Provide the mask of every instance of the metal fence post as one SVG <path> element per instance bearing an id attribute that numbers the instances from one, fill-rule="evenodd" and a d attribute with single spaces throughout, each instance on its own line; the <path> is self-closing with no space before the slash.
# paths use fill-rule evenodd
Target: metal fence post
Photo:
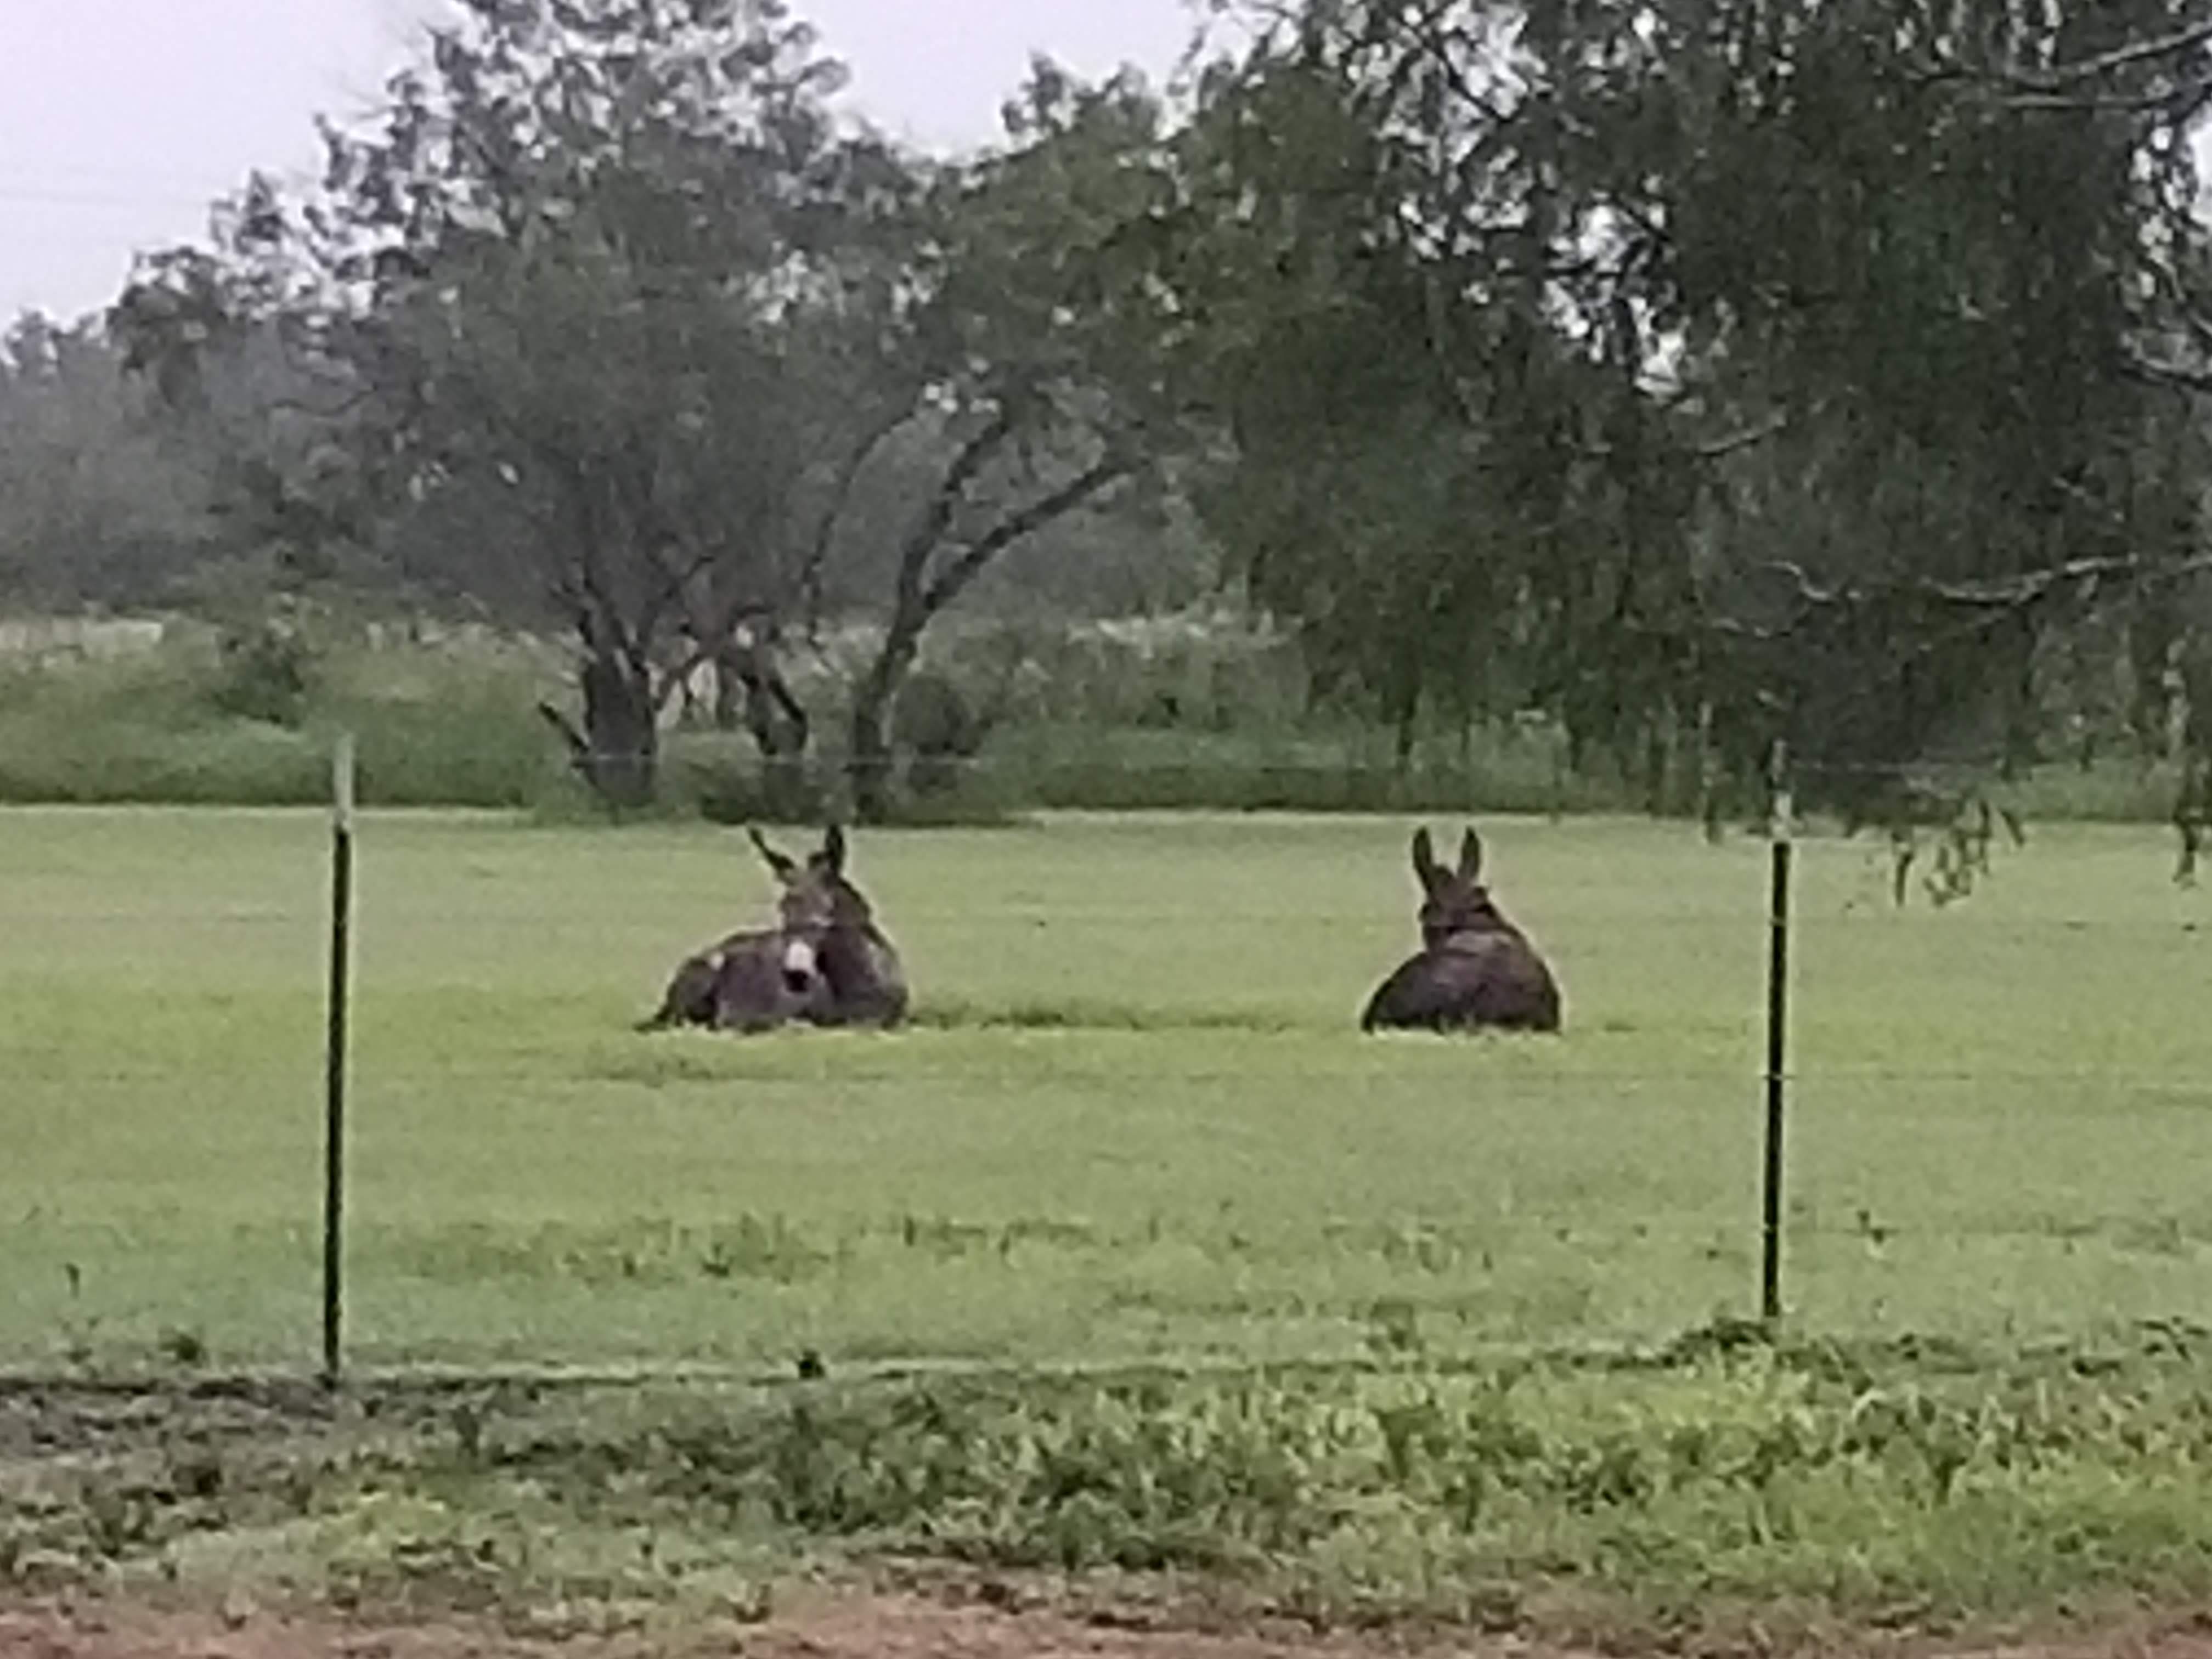
<path id="1" fill-rule="evenodd" d="M 345 1098 L 355 792 L 355 742 L 350 733 L 338 737 L 332 758 L 331 873 L 325 1061 L 325 1181 L 323 1227 L 322 1337 L 323 1380 L 327 1387 L 337 1388 L 342 1377 L 343 1250 Z"/>
<path id="2" fill-rule="evenodd" d="M 1765 1119 L 1764 1147 L 1761 1317 L 1771 1326 L 1782 1316 L 1781 1273 L 1784 1127 L 1787 1075 L 1787 1017 L 1793 805 L 1785 743 L 1777 742 L 1772 757 L 1769 929 L 1766 994 Z"/>

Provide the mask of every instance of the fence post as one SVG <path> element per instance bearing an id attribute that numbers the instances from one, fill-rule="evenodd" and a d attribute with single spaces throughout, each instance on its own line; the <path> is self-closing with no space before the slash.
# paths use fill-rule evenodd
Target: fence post
<path id="1" fill-rule="evenodd" d="M 1781 1277 L 1784 1123 L 1787 1075 L 1787 1006 L 1793 811 L 1786 744 L 1778 741 L 1773 750 L 1771 781 L 1769 949 L 1766 990 L 1765 1121 L 1764 1149 L 1761 1316 L 1771 1326 L 1782 1317 Z"/>
<path id="2" fill-rule="evenodd" d="M 323 1381 L 334 1389 L 342 1379 L 343 1240 L 345 1098 L 355 790 L 355 742 L 350 733 L 341 733 L 332 756 L 331 875 L 325 1061 L 325 1183 L 323 1226 L 322 1304 Z"/>

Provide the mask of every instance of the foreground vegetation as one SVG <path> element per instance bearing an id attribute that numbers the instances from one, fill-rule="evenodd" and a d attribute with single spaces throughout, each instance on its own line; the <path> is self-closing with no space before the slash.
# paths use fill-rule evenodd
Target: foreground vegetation
<path id="1" fill-rule="evenodd" d="M 1769 1347 L 1716 1330 L 1634 1362 L 1255 1370 L 1213 1378 L 1176 1375 L 562 1392 L 373 1387 L 332 1404 L 307 1389 L 115 1398 L 55 1391 L 0 1398 L 0 1587 L 149 1586 L 313 1600 L 362 1612 L 458 1607 L 495 1611 L 544 1633 L 672 1618 L 757 1617 L 798 1571 L 849 1577 L 960 1568 L 995 1578 L 999 1600 L 1048 1574 L 1091 1602 L 1146 1599 L 1189 1613 L 1269 1608 L 1327 1624 L 1419 1615 L 1577 1642 L 1771 1650 L 1863 1629 L 1966 1636 L 2186 1605 L 2212 1592 L 2212 1401 L 2185 1344 L 2032 1354 L 1893 1346 Z"/>

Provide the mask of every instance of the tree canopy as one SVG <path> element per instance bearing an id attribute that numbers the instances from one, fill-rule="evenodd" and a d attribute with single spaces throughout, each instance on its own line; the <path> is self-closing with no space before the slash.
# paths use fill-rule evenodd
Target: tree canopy
<path id="1" fill-rule="evenodd" d="M 216 504 L 310 569 L 349 556 L 569 633 L 580 648 L 577 705 L 548 709 L 586 776 L 617 801 L 648 793 L 665 702 L 702 661 L 767 757 L 801 760 L 822 733 L 780 667 L 791 630 L 855 607 L 880 619 L 882 640 L 838 713 L 859 804 L 881 809 L 898 697 L 928 629 L 1017 547 L 1101 508 L 1188 507 L 1254 602 L 1297 627 L 1318 684 L 1396 729 L 1538 714 L 1647 781 L 1655 805 L 1753 783 L 1786 746 L 1802 798 L 1856 818 L 1907 819 L 1930 778 L 1978 779 L 2036 761 L 2091 684 L 2119 681 L 2147 747 L 2181 734 L 2187 823 L 2212 816 L 2212 650 L 2207 650 L 2202 410 L 2212 378 L 2211 258 L 2191 142 L 2212 90 L 2212 15 L 2158 0 L 1420 0 L 1224 1 L 1249 27 L 1170 99 L 1128 74 L 1086 86 L 1042 60 L 1008 105 L 1006 143 L 954 162 L 916 158 L 829 112 L 838 71 L 777 0 L 465 0 L 368 128 L 330 131 L 321 188 L 294 200 L 258 180 L 224 209 L 212 247 L 149 261 L 110 319 L 120 358 L 212 439 Z"/>
<path id="2" fill-rule="evenodd" d="M 409 578 L 566 625 L 581 648 L 580 720 L 550 707 L 583 773 L 611 799 L 633 803 L 651 793 L 660 709 L 694 662 L 717 665 L 765 754 L 788 759 L 808 747 L 811 723 L 776 665 L 781 631 L 822 606 L 838 519 L 862 475 L 895 456 L 928 479 L 894 536 L 885 645 L 854 692 L 850 747 L 864 797 L 885 757 L 890 708 L 924 629 L 1005 550 L 1139 471 L 1065 325 L 1073 276 L 1047 252 L 1079 243 L 1055 179 L 1041 189 L 1028 162 L 940 170 L 832 120 L 823 101 L 838 72 L 775 0 L 610 0 L 527 5 L 470 0 L 367 131 L 328 131 L 322 188 L 297 203 L 257 182 L 225 216 L 215 257 L 179 255 L 149 265 L 115 311 L 116 329 L 173 401 L 201 397 L 212 345 L 273 337 L 312 380 L 318 434 L 345 463 L 309 492 L 366 504 L 351 526 Z M 1073 121 L 1040 82 L 1034 122 Z"/>
<path id="3" fill-rule="evenodd" d="M 2044 660 L 2087 611 L 2122 606 L 2147 626 L 2188 586 L 2200 545 L 2197 414 L 2206 245 L 2189 135 L 2212 87 L 2211 27 L 2178 28 L 2166 3 L 1896 5 L 1804 0 L 1310 2 L 1265 22 L 1249 54 L 1211 76 L 1176 156 L 1185 199 L 1158 228 L 1188 321 L 1182 352 L 1237 459 L 1216 475 L 1209 515 L 1266 603 L 1303 621 L 1319 658 L 1407 726 L 1423 705 L 1555 713 L 1578 741 L 1636 752 L 1698 723 L 1741 775 L 1785 739 L 1814 796 L 1852 809 L 1900 763 L 1948 754 L 1989 762 L 2031 753 Z"/>

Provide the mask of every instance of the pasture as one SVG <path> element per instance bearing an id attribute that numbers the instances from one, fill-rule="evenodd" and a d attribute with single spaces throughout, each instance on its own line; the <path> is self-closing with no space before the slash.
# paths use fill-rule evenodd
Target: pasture
<path id="1" fill-rule="evenodd" d="M 1765 848 L 1644 820 L 1485 818 L 1493 890 L 1557 966 L 1569 1006 L 1564 1039 L 1361 1038 L 1359 1002 L 1414 939 L 1406 819 L 1247 816 L 1048 817 L 1015 829 L 859 832 L 853 871 L 903 951 L 918 994 L 915 1027 L 896 1034 L 633 1035 L 679 954 L 769 910 L 769 882 L 738 833 L 707 826 L 552 827 L 506 816 L 370 812 L 361 831 L 351 1200 L 351 1355 L 363 1364 L 826 1361 L 1264 1359 L 1645 1340 L 1754 1305 Z M 2024 1339 L 2154 1317 L 2212 1322 L 2212 1027 L 2201 1009 L 2212 900 L 2169 885 L 2170 848 L 2150 829 L 2044 830 L 1966 903 L 1893 910 L 1874 843 L 1813 839 L 1800 858 L 1787 1301 L 1808 1330 Z M 311 811 L 22 809 L 0 814 L 1 1364 L 309 1364 L 316 1328 L 325 826 Z"/>

